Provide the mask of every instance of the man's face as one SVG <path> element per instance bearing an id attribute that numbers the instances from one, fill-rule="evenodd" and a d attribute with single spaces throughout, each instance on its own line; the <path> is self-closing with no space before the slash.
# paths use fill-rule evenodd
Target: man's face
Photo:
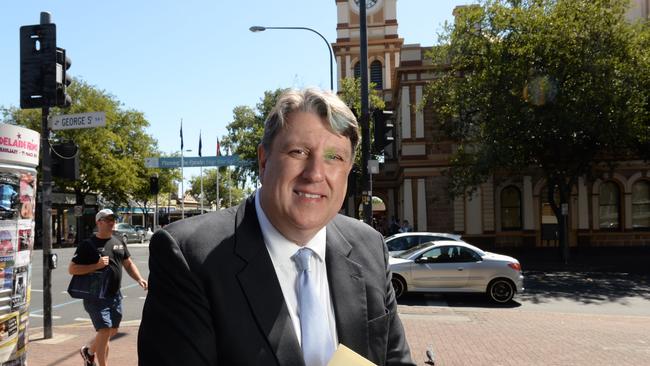
<path id="1" fill-rule="evenodd" d="M 108 216 L 101 219 L 96 222 L 98 229 L 99 232 L 106 233 L 111 233 L 115 224 L 115 218 L 111 216 Z"/>
<path id="2" fill-rule="evenodd" d="M 260 199 L 261 205 L 270 222 L 288 239 L 302 245 L 312 238 L 315 233 L 326 225 L 337 213 L 341 207 L 347 189 L 347 177 L 353 162 L 351 144 L 348 138 L 334 134 L 326 128 L 322 119 L 313 113 L 303 112 L 293 112 L 288 116 L 285 128 L 280 130 L 274 138 L 270 151 L 265 151 L 262 146 L 258 146 L 258 157 L 262 186 Z"/>

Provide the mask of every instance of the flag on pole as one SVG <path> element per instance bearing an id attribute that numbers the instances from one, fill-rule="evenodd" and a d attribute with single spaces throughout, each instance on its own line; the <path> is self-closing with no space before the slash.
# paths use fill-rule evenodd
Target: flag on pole
<path id="1" fill-rule="evenodd" d="M 220 147 L 219 139 L 217 137 L 216 150 L 216 155 L 217 157 L 221 156 Z"/>
<path id="2" fill-rule="evenodd" d="M 201 153 L 202 147 L 202 141 L 201 136 L 201 132 L 200 130 L 199 143 L 198 152 L 198 156 L 201 157 L 202 155 L 202 151 Z"/>
<path id="3" fill-rule="evenodd" d="M 182 124 L 182 120 L 181 118 L 180 132 L 181 148 L 182 151 L 184 147 L 183 142 L 183 133 Z"/>

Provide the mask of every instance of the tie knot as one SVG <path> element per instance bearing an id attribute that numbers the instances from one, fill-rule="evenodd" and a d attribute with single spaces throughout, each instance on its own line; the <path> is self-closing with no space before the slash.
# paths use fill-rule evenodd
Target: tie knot
<path id="1" fill-rule="evenodd" d="M 305 271 L 309 271 L 310 267 L 310 265 L 309 261 L 312 255 L 312 250 L 308 248 L 302 248 L 297 251 L 297 252 L 293 257 L 296 264 L 299 272 Z"/>

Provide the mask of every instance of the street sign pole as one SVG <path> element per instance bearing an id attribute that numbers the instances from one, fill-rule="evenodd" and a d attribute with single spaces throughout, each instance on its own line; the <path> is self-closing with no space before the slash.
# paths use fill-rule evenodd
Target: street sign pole
<path id="1" fill-rule="evenodd" d="M 52 305 L 51 282 L 51 272 L 50 261 L 52 245 L 52 232 L 51 223 L 52 211 L 51 207 L 52 193 L 51 154 L 49 142 L 50 135 L 48 125 L 49 107 L 42 107 L 42 131 L 41 135 L 42 177 L 42 202 L 41 213 L 42 227 L 41 231 L 43 251 L 43 299 L 44 331 L 44 338 L 48 339 L 52 338 Z"/>

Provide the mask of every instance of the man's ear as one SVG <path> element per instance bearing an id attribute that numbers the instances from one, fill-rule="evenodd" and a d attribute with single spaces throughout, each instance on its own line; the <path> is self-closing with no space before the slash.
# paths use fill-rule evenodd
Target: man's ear
<path id="1" fill-rule="evenodd" d="M 263 182 L 264 173 L 267 160 L 267 154 L 262 144 L 259 144 L 257 148 L 259 177 L 260 181 L 260 182 L 264 183 Z"/>

